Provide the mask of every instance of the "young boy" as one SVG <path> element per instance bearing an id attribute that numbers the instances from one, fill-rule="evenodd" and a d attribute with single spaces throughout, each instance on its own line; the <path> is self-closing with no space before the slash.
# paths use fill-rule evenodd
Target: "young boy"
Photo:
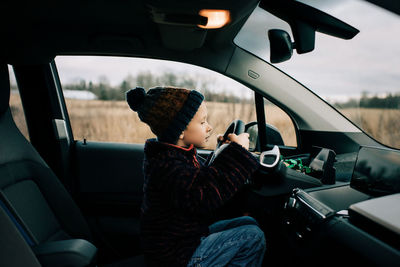
<path id="1" fill-rule="evenodd" d="M 210 136 L 211 128 L 207 121 L 207 109 L 203 102 L 204 96 L 197 91 L 171 87 L 158 87 L 150 89 L 147 94 L 143 88 L 138 87 L 127 92 L 127 101 L 132 110 L 136 111 L 142 121 L 148 124 L 158 139 L 148 139 L 145 144 L 144 175 L 144 197 L 142 206 L 141 227 L 142 240 L 147 266 L 261 266 L 265 250 L 265 240 L 264 235 L 253 218 L 246 216 L 214 223 L 214 212 L 232 198 L 257 169 L 259 163 L 248 151 L 249 142 L 247 133 L 237 135 L 229 134 L 229 144 L 217 157 L 210 166 L 204 166 L 201 160 L 197 157 L 196 148 L 204 147 Z"/>

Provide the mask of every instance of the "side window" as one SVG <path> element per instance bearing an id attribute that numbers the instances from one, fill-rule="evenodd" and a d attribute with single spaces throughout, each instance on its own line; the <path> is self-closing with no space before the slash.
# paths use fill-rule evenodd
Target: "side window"
<path id="1" fill-rule="evenodd" d="M 281 146 L 285 146 L 296 147 L 297 143 L 296 133 L 294 125 L 291 119 L 286 112 L 271 102 L 264 98 L 264 108 L 266 124 L 267 143 Z M 250 135 L 250 151 L 254 151 L 256 149 L 258 141 L 257 137 L 258 135 L 258 125 L 255 118 L 253 123 L 251 123 L 247 131 Z"/>
<path id="2" fill-rule="evenodd" d="M 269 101 L 265 99 L 264 102 L 264 106 L 266 119 L 266 123 L 276 129 L 280 134 L 283 140 L 284 146 L 288 146 L 297 147 L 297 142 L 296 133 L 294 125 L 291 119 L 287 113 L 277 106 Z"/>
<path id="3" fill-rule="evenodd" d="M 125 100 L 125 92 L 137 86 L 142 86 L 146 88 L 154 84 L 154 75 L 150 72 L 145 72 L 138 62 L 132 59 L 125 58 L 82 56 L 60 56 L 55 59 L 63 91 L 74 137 L 77 140 L 84 140 L 106 142 L 137 143 L 144 143 L 146 139 L 155 137 L 148 126 L 140 120 L 136 112 L 131 111 Z"/>
<path id="4" fill-rule="evenodd" d="M 10 109 L 14 120 L 16 125 L 18 128 L 28 141 L 29 141 L 29 136 L 26 121 L 24 112 L 20 96 L 15 77 L 14 72 L 11 66 L 9 64 L 8 66 L 9 73 L 10 79 L 10 85 L 11 89 L 10 98 Z"/>
<path id="5" fill-rule="evenodd" d="M 146 90 L 155 86 L 174 86 L 197 90 L 204 94 L 208 112 L 208 122 L 213 128 L 212 136 L 209 140 L 207 149 L 214 149 L 216 145 L 217 134 L 223 134 L 230 123 L 236 119 L 240 119 L 247 123 L 256 121 L 256 115 L 253 91 L 239 83 L 225 76 L 207 69 L 187 64 L 162 60 L 137 58 L 99 57 L 89 56 L 61 56 L 56 58 L 56 62 L 75 139 L 80 140 L 133 143 L 144 143 L 146 139 L 154 137 L 149 127 L 140 121 L 136 112 L 132 112 L 125 100 L 125 92 L 137 86 L 143 86 Z M 286 145 L 293 145 L 293 141 L 288 141 L 287 130 L 281 124 L 281 116 L 277 119 L 271 115 L 271 123 L 281 131 Z M 294 130 L 291 138 L 295 140 Z"/>

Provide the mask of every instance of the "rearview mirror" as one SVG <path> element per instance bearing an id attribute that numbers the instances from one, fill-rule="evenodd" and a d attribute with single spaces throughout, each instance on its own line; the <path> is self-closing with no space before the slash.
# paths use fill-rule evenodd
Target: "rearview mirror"
<path id="1" fill-rule="evenodd" d="M 270 43 L 270 62 L 273 63 L 278 63 L 283 62 L 290 59 L 293 53 L 294 44 L 292 44 L 290 36 L 287 32 L 282 30 L 277 29 L 273 29 L 268 31 L 268 36 Z"/>
<path id="2" fill-rule="evenodd" d="M 314 50 L 315 44 L 315 33 L 318 32 L 344 39 L 351 39 L 360 32 L 359 30 L 348 24 L 322 11 L 305 4 L 298 1 L 286 0 L 275 1 L 261 0 L 259 6 L 263 9 L 285 21 L 289 24 L 292 32 L 294 41 L 296 45 L 295 49 L 298 54 L 308 53 Z M 274 45 L 271 41 L 271 56 L 276 60 L 276 63 L 284 61 L 290 58 L 293 47 L 290 40 L 283 31 L 273 33 L 275 40 Z M 272 46 L 275 46 L 275 51 L 282 52 L 281 56 L 277 55 L 273 55 Z M 280 51 L 279 45 L 283 45 L 282 51 Z"/>

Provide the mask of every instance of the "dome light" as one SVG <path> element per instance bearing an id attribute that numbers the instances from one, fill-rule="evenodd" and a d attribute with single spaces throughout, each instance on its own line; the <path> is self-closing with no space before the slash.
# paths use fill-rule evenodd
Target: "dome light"
<path id="1" fill-rule="evenodd" d="M 198 27 L 208 29 L 214 29 L 221 28 L 230 22 L 230 12 L 227 10 L 218 10 L 204 9 L 199 11 L 199 15 L 207 18 L 208 20 L 206 25 L 202 25 L 198 24 Z"/>

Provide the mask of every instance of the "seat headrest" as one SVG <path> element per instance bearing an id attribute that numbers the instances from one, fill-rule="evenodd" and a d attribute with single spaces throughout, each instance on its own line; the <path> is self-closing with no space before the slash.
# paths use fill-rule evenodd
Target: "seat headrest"
<path id="1" fill-rule="evenodd" d="M 4 113 L 8 108 L 9 106 L 10 90 L 10 86 L 8 68 L 7 64 L 1 63 L 0 64 L 0 115 Z"/>

